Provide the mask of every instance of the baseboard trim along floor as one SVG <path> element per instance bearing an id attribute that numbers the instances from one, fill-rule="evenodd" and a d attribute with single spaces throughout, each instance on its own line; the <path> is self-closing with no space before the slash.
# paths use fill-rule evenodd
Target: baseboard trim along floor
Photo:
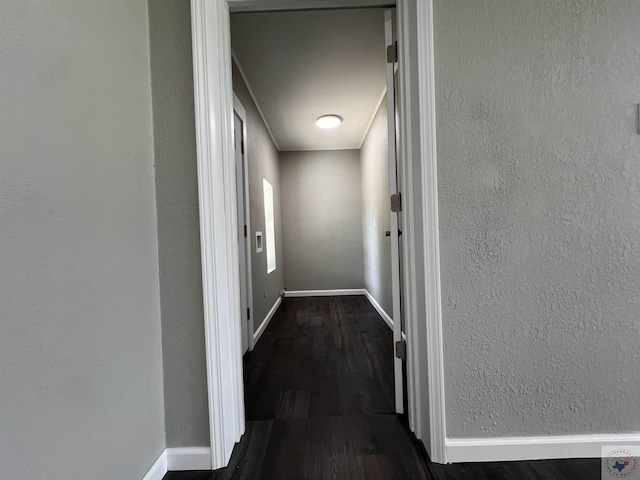
<path id="1" fill-rule="evenodd" d="M 165 449 L 160 455 L 141 480 L 162 480 L 167 472 L 167 454 Z"/>
<path id="2" fill-rule="evenodd" d="M 278 297 L 278 298 L 270 310 L 267 314 L 258 328 L 255 332 L 253 336 L 254 340 L 254 345 L 256 344 L 267 327 L 281 303 L 282 301 L 282 297 Z"/>
<path id="3" fill-rule="evenodd" d="M 535 460 L 581 458 L 598 458 L 602 456 L 601 447 L 640 444 L 640 434 L 595 434 L 585 435 L 522 437 L 499 437 L 477 438 L 447 438 L 446 443 L 446 461 L 452 463 L 471 462 L 489 462 Z"/>
<path id="4" fill-rule="evenodd" d="M 143 478 L 142 480 L 162 480 L 168 471 L 186 471 L 211 470 L 211 449 L 208 447 L 183 447 L 181 448 L 168 448 L 163 451 Z"/>
<path id="5" fill-rule="evenodd" d="M 392 319 L 377 301 L 365 288 L 364 293 L 365 297 L 366 296 L 370 303 L 382 318 L 393 331 L 394 323 Z"/>
<path id="6" fill-rule="evenodd" d="M 365 295 L 366 289 L 338 289 L 334 290 L 303 290 L 293 291 L 285 290 L 285 297 L 308 297 L 331 296 L 358 295 Z"/>

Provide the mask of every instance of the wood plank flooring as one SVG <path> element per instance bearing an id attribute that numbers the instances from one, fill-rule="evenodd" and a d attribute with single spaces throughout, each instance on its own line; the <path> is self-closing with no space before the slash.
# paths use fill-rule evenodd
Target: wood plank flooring
<path id="1" fill-rule="evenodd" d="M 365 480 L 402 479 L 441 480 L 556 479 L 587 480 L 599 478 L 599 460 L 576 460 L 439 465 L 430 463 L 424 452 L 414 441 L 403 419 L 394 414 L 392 333 L 364 296 L 286 298 L 253 351 L 247 354 L 244 361 L 247 428 L 244 436 L 235 449 L 229 467 L 212 472 L 169 472 L 164 480 L 291 480 L 360 479 Z"/>
<path id="2" fill-rule="evenodd" d="M 601 480 L 600 459 L 568 459 L 566 460 L 549 460 L 506 462 L 487 462 L 445 465 L 431 464 L 434 480 L 458 480 L 462 479 L 487 480 Z"/>

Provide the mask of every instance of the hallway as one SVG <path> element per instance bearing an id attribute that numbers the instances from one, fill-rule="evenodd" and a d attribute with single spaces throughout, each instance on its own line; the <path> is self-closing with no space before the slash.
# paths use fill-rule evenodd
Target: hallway
<path id="1" fill-rule="evenodd" d="M 241 443 L 237 445 L 229 467 L 210 476 L 196 473 L 169 474 L 166 478 L 185 479 L 310 479 L 427 479 L 422 460 L 401 420 L 394 414 L 392 347 L 392 332 L 363 295 L 362 296 L 286 298 L 253 351 L 246 355 L 244 364 L 247 429 Z"/>
<path id="2" fill-rule="evenodd" d="M 276 478 L 309 479 L 426 478 L 419 455 L 393 409 L 392 332 L 362 295 L 361 296 L 289 298 L 285 300 L 255 349 L 245 358 L 245 391 L 248 425 L 246 437 L 232 459 L 232 464 L 240 464 L 233 478 L 269 479 Z"/>
<path id="3" fill-rule="evenodd" d="M 413 442 L 402 420 L 393 411 L 392 332 L 364 296 L 286 298 L 253 351 L 246 355 L 244 361 L 247 428 L 241 442 L 236 447 L 228 467 L 214 472 L 169 472 L 164 480 L 256 480 L 289 479 L 295 480 L 354 479 L 476 479 L 599 479 L 599 460 L 572 460 L 444 465 L 429 464 Z"/>

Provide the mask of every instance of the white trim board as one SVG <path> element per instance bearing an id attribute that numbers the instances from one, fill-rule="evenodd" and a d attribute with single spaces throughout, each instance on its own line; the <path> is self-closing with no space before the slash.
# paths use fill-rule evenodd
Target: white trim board
<path id="1" fill-rule="evenodd" d="M 184 471 L 211 470 L 211 451 L 210 447 L 182 447 L 180 448 L 168 448 L 163 451 L 142 479 L 143 480 L 162 480 L 168 471 Z"/>
<path id="2" fill-rule="evenodd" d="M 408 369 L 408 381 L 416 380 L 415 388 L 410 386 L 415 398 L 408 403 L 414 407 L 412 414 L 419 413 L 423 425 L 420 429 L 418 438 L 429 437 L 427 449 L 432 462 L 441 463 L 446 462 L 446 432 L 444 358 L 441 300 L 440 273 L 436 130 L 433 0 L 415 1 L 417 29 L 417 66 L 403 57 L 410 55 L 410 46 L 405 45 L 405 41 L 399 43 L 400 61 L 408 68 L 417 68 L 417 92 L 411 92 L 411 97 L 417 94 L 419 101 L 415 101 L 418 111 L 420 133 L 416 133 L 419 144 L 418 152 L 409 154 L 408 159 L 417 154 L 420 164 L 420 182 L 416 189 L 422 198 L 418 203 L 422 216 L 422 230 L 411 236 L 411 241 L 416 243 L 409 248 L 421 250 L 423 256 L 424 284 L 409 283 L 411 301 L 424 302 L 426 331 L 423 339 L 417 339 L 413 331 L 421 329 L 419 317 L 415 312 L 408 323 L 409 342 L 416 342 L 408 348 L 407 360 L 413 363 Z M 420 384 L 426 386 L 427 398 L 420 402 L 418 392 L 424 387 Z M 426 349 L 426 360 L 423 364 L 419 358 L 421 349 Z M 413 104 L 404 98 L 407 92 L 401 96 L 403 106 Z M 399 2 L 403 7 L 403 15 L 407 14 L 407 2 Z M 422 410 L 423 401 L 427 403 L 427 412 Z M 406 146 L 412 142 L 409 138 L 403 142 Z M 410 91 L 413 86 L 407 85 L 405 90 Z M 413 218 L 407 230 L 414 225 Z M 418 291 L 419 286 L 425 287 L 422 292 Z M 406 264 L 411 264 L 412 259 L 408 259 Z M 403 134 L 413 136 L 409 131 Z"/>
<path id="3" fill-rule="evenodd" d="M 364 294 L 374 308 L 391 329 L 393 330 L 394 322 L 393 320 L 382 307 L 372 295 L 365 288 Z"/>
<path id="4" fill-rule="evenodd" d="M 208 470 L 212 470 L 211 459 L 211 449 L 208 447 L 183 447 L 179 448 L 166 448 L 167 458 L 167 471 L 183 471 Z"/>
<path id="5" fill-rule="evenodd" d="M 348 147 L 333 147 L 311 148 L 303 148 L 283 149 L 278 152 L 304 152 L 325 151 L 335 151 L 354 150 L 358 151 L 361 149 L 358 147 Z"/>
<path id="6" fill-rule="evenodd" d="M 285 291 L 285 297 L 309 297 L 332 296 L 338 296 L 361 295 L 365 295 L 366 289 L 337 289 L 335 290 L 313 290 Z"/>
<path id="7" fill-rule="evenodd" d="M 233 102 L 229 16 L 227 1 L 191 0 L 195 113 L 201 253 L 208 401 L 211 454 L 211 463 L 214 470 L 228 465 L 234 447 L 245 430 L 243 370 L 240 319 L 244 316 L 240 309 L 240 288 L 235 160 L 233 140 Z"/>
<path id="8" fill-rule="evenodd" d="M 393 320 L 382 307 L 372 295 L 365 289 L 364 294 L 374 308 L 377 312 L 382 318 L 389 327 L 393 330 L 394 324 Z M 406 335 L 403 331 L 401 334 L 403 339 L 405 340 L 407 339 Z"/>
<path id="9" fill-rule="evenodd" d="M 410 429 L 419 440 L 424 440 L 426 435 L 425 429 L 428 425 L 424 418 L 428 415 L 428 399 L 423 399 L 422 391 L 426 390 L 424 374 L 426 362 L 426 336 L 420 330 L 424 323 L 418 318 L 424 318 L 418 309 L 418 300 L 425 294 L 418 284 L 418 267 L 417 244 L 421 237 L 416 221 L 418 217 L 415 204 L 419 196 L 414 185 L 418 170 L 417 146 L 420 142 L 420 130 L 417 119 L 416 108 L 411 105 L 411 96 L 417 94 L 416 84 L 417 70 L 411 62 L 419 61 L 415 46 L 416 42 L 412 26 L 415 16 L 415 2 L 399 1 L 397 3 L 398 39 L 398 71 L 397 100 L 400 107 L 400 141 L 398 147 L 398 156 L 401 164 L 400 177 L 401 192 L 405 199 L 403 207 L 403 219 L 406 230 L 401 237 L 403 252 L 403 300 L 406 331 L 409 335 L 407 341 L 407 416 Z M 428 442 L 425 447 L 431 456 L 431 446 Z M 416 52 L 412 58 L 410 52 Z M 416 98 L 412 103 L 418 103 Z M 422 27 L 429 28 L 429 24 Z"/>
<path id="10" fill-rule="evenodd" d="M 264 332 L 271 320 L 275 314 L 282 301 L 282 297 L 278 297 L 278 298 L 272 307 L 267 314 L 258 328 L 253 335 L 253 341 L 254 347 Z"/>
<path id="11" fill-rule="evenodd" d="M 579 435 L 557 436 L 521 437 L 456 438 L 446 438 L 446 459 L 447 463 L 513 461 L 551 459 L 576 458 L 598 458 L 602 456 L 601 447 L 607 445 L 635 444 L 640 442 L 640 434 L 608 434 L 604 435 Z"/>
<path id="12" fill-rule="evenodd" d="M 162 480 L 167 472 L 167 453 L 165 448 L 159 456 L 143 477 L 142 480 Z"/>

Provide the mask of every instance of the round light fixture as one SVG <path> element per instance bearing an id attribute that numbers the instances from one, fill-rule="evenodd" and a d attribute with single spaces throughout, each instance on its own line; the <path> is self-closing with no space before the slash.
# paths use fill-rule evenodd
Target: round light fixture
<path id="1" fill-rule="evenodd" d="M 316 124 L 319 128 L 328 129 L 334 128 L 338 126 L 343 122 L 343 118 L 339 116 L 334 114 L 324 115 L 320 117 L 316 120 Z"/>

